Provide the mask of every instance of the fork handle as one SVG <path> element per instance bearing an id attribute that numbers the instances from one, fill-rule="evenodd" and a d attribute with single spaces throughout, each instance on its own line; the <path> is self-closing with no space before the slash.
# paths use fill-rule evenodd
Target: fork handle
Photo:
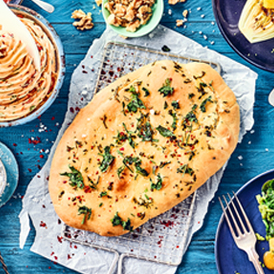
<path id="1" fill-rule="evenodd" d="M 246 252 L 248 255 L 249 260 L 253 263 L 254 267 L 256 270 L 257 274 L 264 274 L 264 272 L 261 265 L 259 261 L 259 256 L 255 250 L 256 249 L 252 248 L 246 251 Z"/>

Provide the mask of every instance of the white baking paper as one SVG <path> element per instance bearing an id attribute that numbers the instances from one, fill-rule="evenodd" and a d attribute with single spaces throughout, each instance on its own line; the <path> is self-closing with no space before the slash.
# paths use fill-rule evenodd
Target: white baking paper
<path id="1" fill-rule="evenodd" d="M 240 142 L 245 133 L 253 127 L 253 112 L 255 84 L 258 75 L 248 68 L 214 51 L 205 48 L 190 39 L 162 26 L 158 26 L 152 33 L 144 37 L 132 39 L 126 41 L 109 29 L 104 32 L 100 39 L 95 39 L 85 58 L 76 69 L 72 76 L 69 96 L 68 109 L 65 120 L 52 149 L 48 160 L 41 171 L 30 182 L 23 200 L 23 208 L 20 214 L 21 229 L 20 238 L 20 245 L 22 249 L 30 231 L 29 216 L 32 221 L 36 231 L 36 236 L 31 251 L 36 253 L 81 273 L 103 274 L 107 273 L 114 258 L 113 254 L 98 249 L 72 244 L 60 238 L 61 225 L 55 212 L 48 192 L 47 179 L 52 158 L 56 147 L 65 130 L 76 115 L 69 108 L 82 108 L 91 100 L 97 78 L 97 73 L 104 45 L 109 41 L 118 41 L 153 48 L 160 51 L 163 45 L 167 45 L 173 53 L 208 60 L 219 63 L 222 68 L 222 75 L 225 81 L 235 94 L 240 105 L 241 119 Z M 191 240 L 193 233 L 201 227 L 209 204 L 217 189 L 225 169 L 226 164 L 222 169 L 209 179 L 197 192 L 197 198 L 195 204 L 194 213 L 187 242 L 187 247 Z M 130 258 L 125 261 L 123 273 L 146 273 L 155 274 L 162 273 L 171 274 L 177 272 L 175 267 Z M 83 68 L 95 71 L 87 76 L 82 72 Z"/>

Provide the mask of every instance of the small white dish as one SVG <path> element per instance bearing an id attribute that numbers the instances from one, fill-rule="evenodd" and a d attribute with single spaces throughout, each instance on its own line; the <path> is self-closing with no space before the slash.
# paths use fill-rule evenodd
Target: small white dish
<path id="1" fill-rule="evenodd" d="M 268 99 L 269 103 L 273 106 L 274 106 L 274 88 L 270 93 Z"/>
<path id="2" fill-rule="evenodd" d="M 0 196 L 1 196 L 5 189 L 7 182 L 7 177 L 6 170 L 3 163 L 2 162 L 0 158 Z"/>

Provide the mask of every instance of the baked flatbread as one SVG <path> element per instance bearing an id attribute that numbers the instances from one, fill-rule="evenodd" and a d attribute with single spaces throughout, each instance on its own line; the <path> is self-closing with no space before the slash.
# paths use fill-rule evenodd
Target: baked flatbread
<path id="1" fill-rule="evenodd" d="M 184 65 L 168 60 L 164 60 L 147 65 L 119 79 L 99 92 L 87 106 L 81 110 L 63 136 L 56 150 L 52 163 L 49 182 L 49 190 L 56 212 L 65 223 L 76 228 L 92 231 L 105 236 L 114 236 L 123 234 L 138 227 L 152 218 L 168 210 L 185 199 L 221 168 L 231 155 L 237 143 L 239 131 L 239 108 L 234 95 L 218 73 L 208 65 L 200 63 L 192 63 Z"/>

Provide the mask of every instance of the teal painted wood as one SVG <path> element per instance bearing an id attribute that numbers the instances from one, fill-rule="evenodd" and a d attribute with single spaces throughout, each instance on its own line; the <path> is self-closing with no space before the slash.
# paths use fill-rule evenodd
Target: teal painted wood
<path id="1" fill-rule="evenodd" d="M 31 252 L 29 251 L 35 236 L 34 230 L 30 230 L 30 235 L 23 250 L 19 249 L 19 240 L 20 226 L 18 216 L 21 209 L 21 197 L 25 192 L 29 182 L 44 164 L 48 155 L 45 151 L 50 149 L 56 137 L 65 115 L 71 76 L 75 68 L 83 58 L 95 38 L 99 38 L 105 29 L 102 15 L 94 0 L 81 0 L 77 1 L 59 0 L 48 0 L 56 9 L 53 14 L 47 14 L 29 0 L 24 0 L 23 4 L 35 10 L 46 18 L 54 27 L 62 40 L 66 56 L 66 77 L 60 93 L 54 104 L 38 119 L 25 125 L 12 128 L 0 128 L 0 141 L 6 144 L 14 153 L 20 166 L 20 181 L 14 196 L 4 207 L 0 208 L 0 250 L 11 273 L 21 274 L 30 273 L 40 274 L 49 273 L 67 273 L 71 274 L 75 272 Z M 217 193 L 209 206 L 207 214 L 202 227 L 194 236 L 190 245 L 176 274 L 217 274 L 214 252 L 215 235 L 221 213 L 221 209 L 216 198 L 224 193 L 238 190 L 242 185 L 255 176 L 274 167 L 273 155 L 274 149 L 274 109 L 267 103 L 267 95 L 274 86 L 274 75 L 256 68 L 245 61 L 234 52 L 221 35 L 214 18 L 210 0 L 189 0 L 185 3 L 180 3 L 174 6 L 169 6 L 165 0 L 164 14 L 161 24 L 173 29 L 203 45 L 219 52 L 249 67 L 258 73 L 254 114 L 255 122 L 254 133 L 247 133 L 242 142 L 233 153 L 223 177 Z M 81 32 L 77 31 L 72 25 L 71 12 L 80 8 L 87 12 L 91 10 L 95 26 L 93 30 Z M 186 9 L 192 9 L 185 27 L 175 27 L 175 20 L 182 18 L 182 12 Z M 34 145 L 29 143 L 29 138 L 41 138 L 41 143 Z M 47 132 L 38 132 L 41 123 L 47 127 Z M 208 36 L 206 41 L 203 35 Z M 163 41 L 163 45 L 169 42 Z M 171 16 L 169 10 L 173 11 Z M 202 10 L 197 10 L 200 6 Z"/>

